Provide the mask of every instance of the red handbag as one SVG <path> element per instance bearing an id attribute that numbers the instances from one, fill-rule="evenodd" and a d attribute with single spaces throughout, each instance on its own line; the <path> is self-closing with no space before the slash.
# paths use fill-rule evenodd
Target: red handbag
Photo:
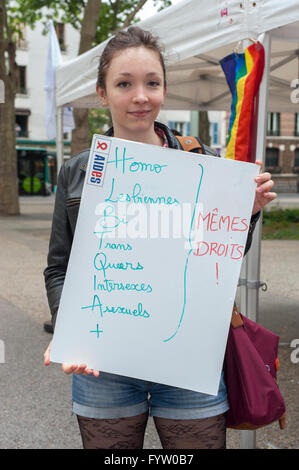
<path id="1" fill-rule="evenodd" d="M 230 407 L 226 415 L 228 428 L 253 430 L 279 420 L 280 428 L 284 429 L 286 425 L 286 408 L 285 403 L 277 384 L 278 357 L 278 349 L 279 337 L 275 334 L 240 314 L 234 305 L 224 361 L 224 372 L 227 390 L 228 400 Z"/>

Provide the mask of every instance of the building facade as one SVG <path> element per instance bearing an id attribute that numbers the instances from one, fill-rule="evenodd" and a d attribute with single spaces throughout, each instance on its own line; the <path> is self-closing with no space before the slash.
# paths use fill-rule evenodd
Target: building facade
<path id="1" fill-rule="evenodd" d="M 273 179 L 275 183 L 275 191 L 279 193 L 292 193 L 299 192 L 298 180 L 299 172 L 299 113 L 283 112 L 269 112 L 267 115 L 266 140 L 265 149 L 265 171 L 269 171 L 273 175 Z M 226 133 L 228 136 L 228 130 L 230 114 L 227 112 L 226 123 Z"/>
<path id="2" fill-rule="evenodd" d="M 49 35 L 43 35 L 43 24 L 39 22 L 33 30 L 26 26 L 23 31 L 23 38 L 17 44 L 16 62 L 18 66 L 18 75 L 17 92 L 15 103 L 17 155 L 18 161 L 19 193 L 23 195 L 44 194 L 50 194 L 55 188 L 57 178 L 56 165 L 56 142 L 49 140 L 46 131 L 46 94 L 44 90 L 44 85 L 49 42 Z M 77 56 L 79 43 L 79 33 L 71 26 L 67 24 L 57 23 L 55 27 L 61 50 L 63 62 L 69 60 Z M 69 135 L 65 135 L 65 155 L 70 154 L 70 144 Z"/>
<path id="3" fill-rule="evenodd" d="M 49 39 L 49 35 L 43 35 L 43 25 L 39 22 L 34 30 L 27 27 L 24 29 L 23 38 L 18 44 L 16 58 L 19 72 L 18 75 L 18 90 L 15 101 L 16 119 L 16 132 L 18 140 L 27 139 L 27 143 L 34 144 L 36 142 L 47 141 L 45 117 L 46 94 L 44 90 L 44 85 Z M 79 33 L 71 25 L 58 23 L 55 26 L 61 48 L 63 61 L 69 60 L 77 56 L 79 43 Z"/>
<path id="4" fill-rule="evenodd" d="M 197 112 L 185 111 L 178 110 L 166 111 L 162 110 L 157 118 L 172 129 L 176 130 L 182 135 L 192 135 L 201 137 L 198 133 L 198 127 Z M 226 143 L 226 112 L 216 111 L 208 111 L 208 117 L 210 125 L 210 147 L 221 155 L 225 155 Z"/>
<path id="5" fill-rule="evenodd" d="M 265 163 L 266 170 L 271 172 L 275 181 L 275 187 L 277 192 L 299 192 L 298 182 L 299 170 L 299 113 L 278 112 L 274 113 L 268 113 L 267 120 L 266 156 Z"/>

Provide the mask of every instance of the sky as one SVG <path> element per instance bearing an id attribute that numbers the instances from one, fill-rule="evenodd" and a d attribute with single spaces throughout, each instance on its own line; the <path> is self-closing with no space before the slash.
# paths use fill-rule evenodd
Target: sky
<path id="1" fill-rule="evenodd" d="M 144 6 L 139 14 L 140 19 L 143 20 L 155 14 L 156 13 L 156 9 L 153 5 L 153 1 L 152 0 L 148 0 Z M 172 5 L 174 5 L 178 3 L 183 0 L 172 0 Z"/>

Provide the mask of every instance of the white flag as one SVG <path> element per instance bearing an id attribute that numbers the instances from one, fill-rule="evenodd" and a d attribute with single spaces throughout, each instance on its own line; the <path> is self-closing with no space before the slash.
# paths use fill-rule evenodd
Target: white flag
<path id="1" fill-rule="evenodd" d="M 46 92 L 46 128 L 49 141 L 50 140 L 56 139 L 56 122 L 55 118 L 56 112 L 56 100 L 55 96 L 56 90 L 56 67 L 62 63 L 62 58 L 59 44 L 54 26 L 53 21 L 50 21 L 50 26 L 49 43 L 44 88 Z M 75 126 L 73 117 L 72 108 L 68 107 L 64 108 L 63 117 L 63 128 L 64 132 L 70 132 Z"/>

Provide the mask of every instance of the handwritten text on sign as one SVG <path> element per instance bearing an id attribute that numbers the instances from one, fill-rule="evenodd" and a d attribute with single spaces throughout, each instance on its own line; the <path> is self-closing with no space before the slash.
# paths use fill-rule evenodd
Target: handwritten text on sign
<path id="1" fill-rule="evenodd" d="M 94 136 L 85 181 L 75 235 L 56 325 L 51 356 L 52 361 L 78 364 L 85 363 L 90 368 L 217 395 L 230 318 L 249 227 L 255 187 L 254 178 L 258 172 L 257 165 L 239 162 L 136 143 L 104 136 Z"/>

